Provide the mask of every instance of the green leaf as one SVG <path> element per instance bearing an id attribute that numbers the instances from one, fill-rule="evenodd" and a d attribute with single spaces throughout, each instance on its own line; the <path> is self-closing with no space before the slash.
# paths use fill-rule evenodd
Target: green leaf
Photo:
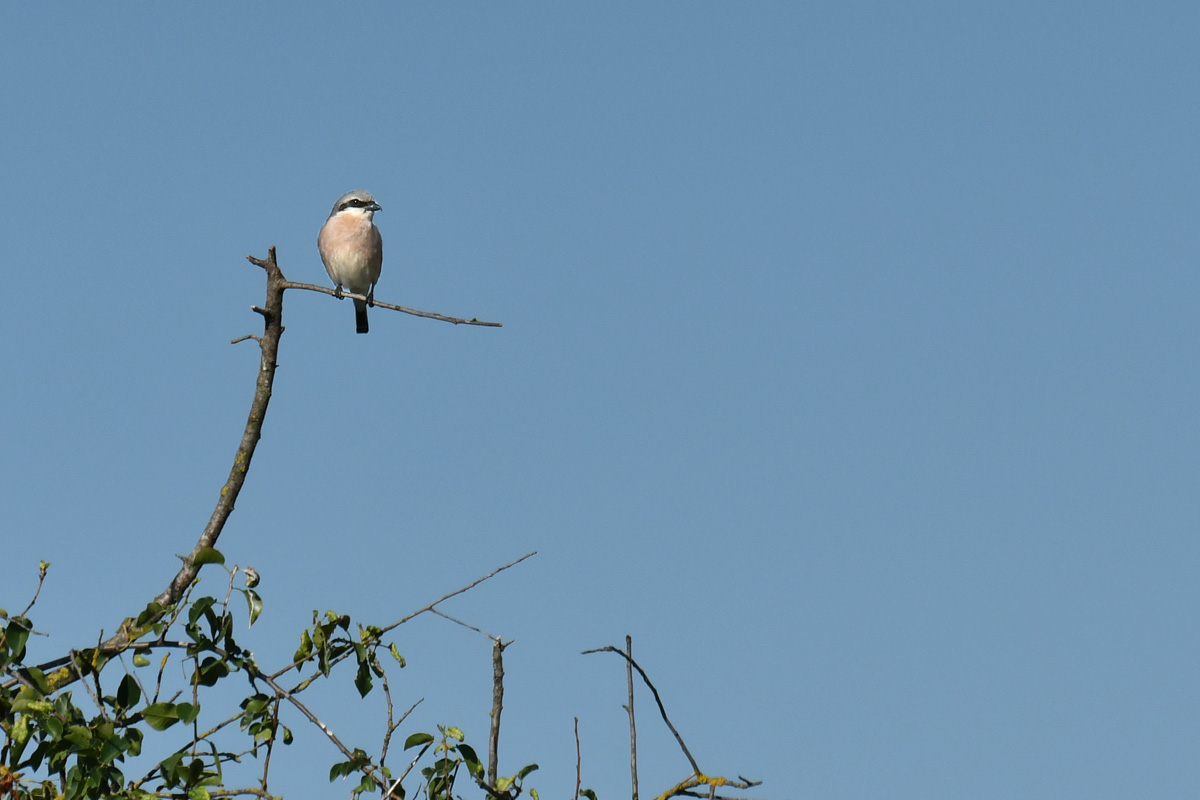
<path id="1" fill-rule="evenodd" d="M 457 740 L 461 742 L 466 738 L 460 728 L 453 726 L 447 726 L 444 730 L 445 734 L 449 737 Z"/>
<path id="2" fill-rule="evenodd" d="M 175 708 L 179 719 L 185 724 L 189 724 L 195 720 L 200 710 L 199 706 L 184 702 L 176 704 Z"/>
<path id="3" fill-rule="evenodd" d="M 260 596 L 252 589 L 246 589 L 244 592 L 249 608 L 249 625 L 253 625 L 263 610 L 263 602 Z"/>
<path id="4" fill-rule="evenodd" d="M 53 708 L 55 713 L 64 718 L 78 716 L 81 712 L 73 705 L 72 700 L 71 692 L 65 692 L 54 699 Z M 26 689 L 22 689 L 19 696 L 25 696 Z"/>
<path id="5" fill-rule="evenodd" d="M 63 795 L 66 800 L 71 800 L 72 798 L 85 796 L 86 785 L 83 779 L 84 775 L 77 765 L 68 770 L 66 784 Z"/>
<path id="6" fill-rule="evenodd" d="M 66 733 L 62 738 L 63 740 L 79 747 L 84 747 L 92 741 L 92 733 L 86 726 L 74 725 L 68 729 Z"/>
<path id="7" fill-rule="evenodd" d="M 188 796 L 189 800 L 212 800 L 208 790 L 201 786 L 191 788 L 188 792 Z"/>
<path id="8" fill-rule="evenodd" d="M 22 714 L 12 726 L 9 736 L 11 742 L 13 746 L 12 750 L 11 763 L 18 764 L 25 746 L 29 739 L 30 733 L 28 726 L 28 717 Z"/>
<path id="9" fill-rule="evenodd" d="M 293 662 L 304 662 L 310 659 L 313 651 L 313 641 L 307 629 L 302 632 L 300 647 L 295 652 L 293 656 Z"/>
<path id="10" fill-rule="evenodd" d="M 188 616 L 190 623 L 196 623 L 198 619 L 207 612 L 216 601 L 215 597 L 206 596 L 197 599 L 191 605 Z"/>
<path id="11" fill-rule="evenodd" d="M 211 777 L 197 785 L 221 787 L 224 781 L 220 755 L 216 744 L 210 740 L 208 743 L 213 761 L 215 772 L 209 773 Z"/>
<path id="12" fill-rule="evenodd" d="M 389 645 L 389 649 L 392 655 L 402 668 L 406 666 L 405 660 L 400 653 L 394 643 Z"/>
<path id="13" fill-rule="evenodd" d="M 44 673 L 39 669 L 35 667 L 27 667 L 24 672 L 25 677 L 35 686 L 42 695 L 46 695 L 50 693 L 50 688 L 48 683 L 45 678 Z"/>
<path id="14" fill-rule="evenodd" d="M 243 727 L 249 724 L 255 717 L 260 716 L 270 701 L 270 697 L 259 692 L 258 694 L 245 698 L 240 705 L 243 710 Z"/>
<path id="15" fill-rule="evenodd" d="M 109 764 L 122 756 L 127 742 L 121 737 L 112 737 L 105 740 L 102 746 L 100 754 L 100 761 L 104 764 Z"/>
<path id="16" fill-rule="evenodd" d="M 193 566 L 200 566 L 211 563 L 224 564 L 226 559 L 221 552 L 213 548 L 207 548 L 205 547 L 198 550 L 192 561 Z"/>
<path id="17" fill-rule="evenodd" d="M 470 774 L 478 780 L 482 780 L 484 773 L 484 767 L 475 751 L 470 745 L 464 743 L 457 746 L 458 751 L 462 756 Z"/>
<path id="18" fill-rule="evenodd" d="M 185 755 L 181 751 L 171 755 L 159 762 L 159 769 L 166 787 L 171 788 L 178 784 L 180 776 L 176 773 L 179 768 L 179 763 Z"/>
<path id="19" fill-rule="evenodd" d="M 176 706 L 170 703 L 155 703 L 148 706 L 143 712 L 143 716 L 149 726 L 158 731 L 163 731 L 179 721 Z"/>
<path id="20" fill-rule="evenodd" d="M 410 735 L 405 741 L 404 748 L 406 750 L 414 747 L 423 745 L 434 741 L 434 738 L 431 734 L 418 732 Z"/>
<path id="21" fill-rule="evenodd" d="M 354 683 L 361 697 L 365 697 L 371 690 L 373 686 L 370 674 L 370 671 L 365 663 L 360 662 L 358 668 Z"/>
<path id="22" fill-rule="evenodd" d="M 12 654 L 14 662 L 23 659 L 25 643 L 32 627 L 24 617 L 13 617 L 8 624 L 3 641 L 8 650 Z"/>
<path id="23" fill-rule="evenodd" d="M 17 699 L 12 703 L 11 711 L 15 713 L 27 713 L 36 716 L 41 716 L 49 713 L 54 710 L 54 704 L 45 700 L 30 699 L 36 697 L 36 693 L 27 689 L 23 689 Z M 27 692 L 29 696 L 25 696 Z"/>
<path id="24" fill-rule="evenodd" d="M 597 795 L 593 790 L 589 789 L 585 789 L 579 793 L 590 800 L 597 800 Z M 531 794 L 533 794 L 535 799 L 536 800 L 536 795 L 531 789 Z"/>
<path id="25" fill-rule="evenodd" d="M 293 740 L 293 735 L 291 729 L 286 726 L 281 725 L 280 728 L 282 732 L 281 737 L 282 742 L 286 745 L 292 744 Z"/>
<path id="26" fill-rule="evenodd" d="M 138 704 L 141 698 L 141 690 L 135 678 L 130 674 L 126 674 L 123 678 L 119 686 L 117 693 L 117 703 L 119 708 L 123 709 L 127 709 Z"/>
<path id="27" fill-rule="evenodd" d="M 226 663 L 214 657 L 209 657 L 204 659 L 194 676 L 194 680 L 200 685 L 205 686 L 213 686 L 221 679 L 227 676 L 230 672 L 229 667 Z"/>
<path id="28" fill-rule="evenodd" d="M 151 620 L 156 618 L 161 615 L 163 608 L 159 603 L 151 601 L 137 618 L 136 623 L 137 627 L 142 627 Z"/>
<path id="29" fill-rule="evenodd" d="M 517 780 L 522 780 L 530 773 L 539 769 L 539 766 L 535 763 L 526 766 L 519 771 L 516 776 Z"/>
<path id="30" fill-rule="evenodd" d="M 148 657 L 141 653 L 136 653 L 133 657 L 133 664 L 137 667 L 143 667 L 147 666 L 151 663 Z"/>

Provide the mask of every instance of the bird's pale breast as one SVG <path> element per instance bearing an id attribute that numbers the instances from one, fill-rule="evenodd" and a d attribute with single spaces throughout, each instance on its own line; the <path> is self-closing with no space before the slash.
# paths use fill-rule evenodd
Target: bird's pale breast
<path id="1" fill-rule="evenodd" d="M 348 214 L 338 214 L 328 220 L 319 235 L 318 246 L 327 270 L 334 281 L 355 293 L 365 293 L 379 278 L 382 262 L 382 241 L 378 229 L 367 219 Z"/>

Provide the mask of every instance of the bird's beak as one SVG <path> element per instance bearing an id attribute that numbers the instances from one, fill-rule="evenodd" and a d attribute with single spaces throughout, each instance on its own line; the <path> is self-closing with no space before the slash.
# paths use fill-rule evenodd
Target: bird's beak
<path id="1" fill-rule="evenodd" d="M 368 207 L 369 210 L 373 212 L 382 210 L 382 207 L 376 203 L 372 202 Z"/>

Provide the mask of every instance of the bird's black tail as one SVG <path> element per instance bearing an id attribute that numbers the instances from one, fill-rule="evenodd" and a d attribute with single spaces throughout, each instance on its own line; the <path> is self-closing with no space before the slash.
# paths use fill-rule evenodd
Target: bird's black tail
<path id="1" fill-rule="evenodd" d="M 356 317 L 356 329 L 357 333 L 362 334 L 368 333 L 369 330 L 367 306 L 366 301 L 355 299 L 354 302 Z"/>

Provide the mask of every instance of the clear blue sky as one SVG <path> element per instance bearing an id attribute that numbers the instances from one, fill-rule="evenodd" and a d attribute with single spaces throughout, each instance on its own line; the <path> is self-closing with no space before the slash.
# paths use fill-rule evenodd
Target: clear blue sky
<path id="1" fill-rule="evenodd" d="M 1199 507 L 1200 259 L 1200 7 L 1184 3 L 846 3 L 410 4 L 8 5 L 0 12 L 0 230 L 9 289 L 0 296 L 3 375 L 0 606 L 21 608 L 34 586 L 38 558 L 54 563 L 35 616 L 46 655 L 93 642 L 161 589 L 208 519 L 246 419 L 258 359 L 255 345 L 228 340 L 258 331 L 263 276 L 243 259 L 275 245 L 288 278 L 326 283 L 314 240 L 336 196 L 359 187 L 377 196 L 386 254 L 378 299 L 505 323 L 501 330 L 460 327 L 374 310 L 370 335 L 355 336 L 351 306 L 314 293 L 290 292 L 275 397 L 249 481 L 220 545 L 231 561 L 259 568 L 267 611 L 244 642 L 268 665 L 284 662 L 314 607 L 384 624 L 532 549 L 538 557 L 447 606 L 446 612 L 510 639 L 502 772 L 538 760 L 531 783 L 548 799 L 574 791 L 573 717 L 579 716 L 584 782 L 607 800 L 628 796 L 623 667 L 615 657 L 578 655 L 629 635 L 703 768 L 762 779 L 761 798 L 1186 798 L 1200 782 Z M 451 722 L 483 744 L 491 689 L 488 640 L 440 619 L 402 627 L 397 643 L 411 665 L 392 678 L 398 706 L 426 697 L 406 733 Z M 299 719 L 289 720 L 302 739 L 280 760 L 272 788 L 295 797 L 346 797 L 349 785 L 325 783 L 335 751 Z M 642 792 L 651 797 L 687 775 L 688 768 L 642 695 Z M 351 743 L 377 749 L 379 704 L 348 693 L 314 698 L 315 709 Z M 206 590 L 224 592 L 219 572 L 206 571 Z"/>

